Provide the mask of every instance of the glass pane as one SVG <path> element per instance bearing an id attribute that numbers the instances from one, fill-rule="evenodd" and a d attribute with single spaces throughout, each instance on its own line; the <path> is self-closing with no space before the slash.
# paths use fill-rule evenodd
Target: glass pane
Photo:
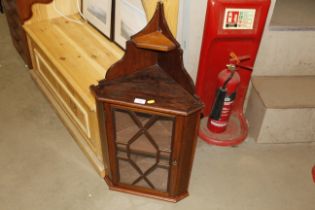
<path id="1" fill-rule="evenodd" d="M 116 134 L 116 142 L 123 143 L 127 143 L 130 138 L 130 136 L 133 136 L 138 131 L 138 127 L 137 126 L 132 119 L 129 113 L 125 111 L 115 111 L 115 115 L 114 118 L 116 122 L 115 124 Z"/>
<path id="2" fill-rule="evenodd" d="M 149 133 L 153 136 L 157 143 L 161 151 L 171 152 L 171 142 L 168 140 L 172 138 L 173 122 L 172 120 L 167 118 L 161 117 L 149 130 L 148 128 Z"/>
<path id="3" fill-rule="evenodd" d="M 167 189 L 168 179 L 168 174 L 169 174 L 167 169 L 161 168 L 156 168 L 149 176 L 148 174 L 148 179 L 152 181 L 152 183 L 158 183 L 160 184 L 156 186 L 157 190 L 164 191 L 164 189 Z"/>
<path id="4" fill-rule="evenodd" d="M 119 166 L 120 182 L 125 184 L 129 184 L 131 183 L 139 177 L 139 175 L 137 171 L 129 162 L 129 161 L 119 159 L 118 162 Z"/>
<path id="5" fill-rule="evenodd" d="M 174 123 L 174 119 L 166 117 L 135 112 L 127 110 L 122 110 L 114 109 L 115 135 L 115 141 L 117 150 L 118 166 L 118 170 L 120 177 L 120 182 L 126 184 L 152 189 L 165 192 L 168 190 L 168 179 L 170 167 L 170 162 L 172 138 Z"/>

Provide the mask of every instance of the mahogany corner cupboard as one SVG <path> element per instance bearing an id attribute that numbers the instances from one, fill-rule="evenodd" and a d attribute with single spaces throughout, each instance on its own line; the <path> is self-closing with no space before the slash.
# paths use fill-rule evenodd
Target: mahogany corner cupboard
<path id="1" fill-rule="evenodd" d="M 195 94 L 193 83 L 183 66 L 182 51 L 178 43 L 172 35 L 165 21 L 163 6 L 160 2 L 153 18 L 142 31 L 135 35 L 127 42 L 125 56 L 109 69 L 104 80 L 100 81 L 97 86 L 91 86 L 96 97 L 104 159 L 107 167 L 105 180 L 111 189 L 175 202 L 188 195 L 188 187 L 196 144 L 199 125 L 200 114 L 203 104 Z"/>

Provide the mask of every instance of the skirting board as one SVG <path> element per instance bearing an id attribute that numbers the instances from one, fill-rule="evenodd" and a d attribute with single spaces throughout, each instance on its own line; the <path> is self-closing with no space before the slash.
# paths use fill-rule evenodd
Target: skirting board
<path id="1" fill-rule="evenodd" d="M 35 71 L 31 70 L 30 71 L 31 76 L 38 86 L 39 88 L 44 94 L 56 111 L 59 117 L 72 136 L 86 156 L 92 164 L 101 177 L 105 178 L 105 169 L 103 163 L 99 160 L 91 149 L 88 145 L 85 140 L 77 130 L 77 128 L 76 128 L 60 106 L 55 100 L 53 96 L 41 80 Z"/>

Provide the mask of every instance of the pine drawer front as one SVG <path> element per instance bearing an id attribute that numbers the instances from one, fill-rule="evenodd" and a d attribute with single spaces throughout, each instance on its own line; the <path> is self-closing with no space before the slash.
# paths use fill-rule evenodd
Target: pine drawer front
<path id="1" fill-rule="evenodd" d="M 79 101 L 75 97 L 50 66 L 35 48 L 34 50 L 34 54 L 36 65 L 37 70 L 42 78 L 43 78 L 53 92 L 66 110 L 71 116 L 71 117 L 79 127 L 90 140 L 91 134 L 89 118 L 89 113 Z"/>

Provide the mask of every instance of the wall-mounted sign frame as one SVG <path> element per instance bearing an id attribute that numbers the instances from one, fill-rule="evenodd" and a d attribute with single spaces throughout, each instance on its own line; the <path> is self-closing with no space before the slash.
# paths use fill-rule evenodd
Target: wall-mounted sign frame
<path id="1" fill-rule="evenodd" d="M 125 49 L 125 45 L 127 40 L 129 40 L 131 36 L 135 34 L 144 28 L 148 22 L 147 19 L 145 11 L 141 0 L 115 0 L 115 8 L 114 15 L 115 13 L 114 22 L 114 40 L 118 45 L 124 49 Z"/>
<path id="2" fill-rule="evenodd" d="M 113 11 L 112 13 L 113 7 L 113 0 L 82 0 L 82 6 L 83 14 L 84 18 L 106 36 L 111 39 L 112 39 L 112 25 Z"/>
<path id="3" fill-rule="evenodd" d="M 151 17 L 153 13 L 153 7 L 159 0 L 80 0 L 81 4 L 82 16 L 97 29 L 102 33 L 109 39 L 114 42 L 122 48 L 125 49 L 126 41 L 130 39 L 131 36 L 137 33 L 143 29 L 146 25 Z M 168 1 L 169 0 L 164 0 L 164 4 L 167 6 L 166 13 L 169 14 L 174 14 L 178 12 L 175 7 L 178 7 L 178 3 L 183 1 L 174 0 Z M 175 19 L 171 17 L 169 20 L 172 27 L 176 21 L 176 28 L 177 26 L 177 17 L 175 21 Z M 180 24 L 181 22 L 181 17 L 178 17 L 179 23 L 178 27 L 181 28 Z M 176 29 L 172 28 L 174 33 L 176 34 Z M 177 38 L 181 38 L 180 35 L 182 34 L 178 34 Z M 184 6 L 180 5 L 181 9 L 182 10 Z"/>

